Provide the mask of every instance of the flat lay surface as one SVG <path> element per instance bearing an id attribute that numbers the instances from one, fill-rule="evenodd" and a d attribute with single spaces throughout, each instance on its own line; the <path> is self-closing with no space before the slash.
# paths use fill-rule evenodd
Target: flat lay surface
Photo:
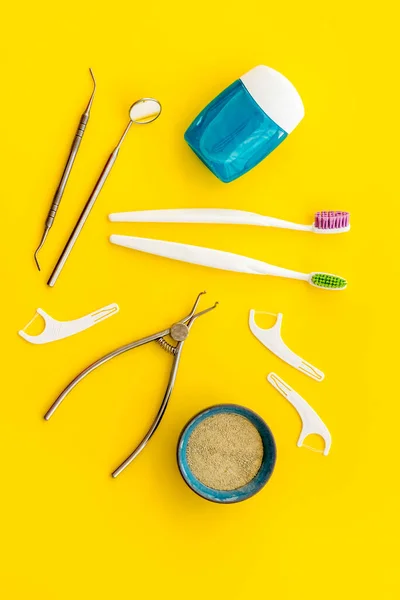
<path id="1" fill-rule="evenodd" d="M 0 497 L 0 597 L 5 599 L 71 600 L 143 598 L 203 599 L 273 597 L 279 600 L 330 598 L 398 598 L 397 536 L 399 495 L 397 477 L 399 289 L 398 201 L 398 25 L 392 2 L 384 0 L 372 11 L 362 2 L 259 4 L 240 11 L 234 3 L 168 4 L 157 1 L 144 8 L 119 0 L 108 6 L 92 2 L 60 4 L 24 1 L 3 7 L 0 30 L 2 93 L 0 198 L 2 203 L 1 268 L 2 362 L 0 437 L 1 492 Z M 304 102 L 305 116 L 296 129 L 259 165 L 228 185 L 216 179 L 184 141 L 185 130 L 210 100 L 257 64 L 269 65 L 291 80 Z M 207 502 L 188 489 L 177 467 L 176 448 L 181 430 L 193 416 L 210 405 L 235 403 L 253 410 L 268 424 L 276 441 L 277 459 L 271 479 L 255 497 L 227 506 Z M 185 344 L 172 397 L 161 425 L 142 453 L 115 481 L 110 475 L 143 437 L 161 404 L 172 359 L 153 342 L 100 366 L 72 391 L 48 423 L 42 417 L 66 385 L 86 366 L 115 348 L 167 328 L 188 313 L 200 291 L 207 290 L 205 308 L 219 300 L 218 308 L 195 323 Z M 303 281 L 217 270 L 139 252 L 108 242 L 111 234 L 166 240 L 231 252 L 304 273 L 327 272 L 346 278 L 346 290 L 320 290 Z M 172 208 L 219 208 L 244 210 L 311 226 L 317 211 L 338 210 L 351 212 L 351 232 L 333 235 L 242 225 L 109 222 L 109 213 Z M 131 126 L 112 171 L 53 289 L 45 284 L 108 158 L 127 125 L 129 108 L 140 97 L 159 98 L 163 112 L 153 124 Z M 32 345 L 17 335 L 40 307 L 58 321 L 77 319 L 116 302 L 120 312 L 84 331 L 49 344 Z M 283 314 L 282 337 L 288 347 L 326 375 L 318 382 L 278 359 L 249 332 L 249 309 Z M 296 446 L 302 423 L 293 406 L 266 381 L 269 372 L 274 372 L 313 407 L 328 428 L 333 441 L 328 457 Z M 40 256 L 41 273 L 33 258 L 80 119 L 92 91 L 91 67 L 98 83 L 90 118 L 56 217 Z M 259 313 L 256 324 L 269 328 L 275 319 Z M 305 442 L 322 451 L 324 442 L 312 435 Z M 28 331 L 40 333 L 40 317 Z"/>

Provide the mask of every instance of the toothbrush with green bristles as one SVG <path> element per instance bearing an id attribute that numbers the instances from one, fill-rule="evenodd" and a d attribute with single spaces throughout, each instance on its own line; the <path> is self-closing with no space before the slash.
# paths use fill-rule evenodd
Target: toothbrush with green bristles
<path id="1" fill-rule="evenodd" d="M 347 286 L 347 282 L 344 278 L 324 272 L 314 272 L 307 274 L 271 265 L 262 261 L 223 251 L 173 242 L 121 235 L 110 235 L 110 242 L 114 244 L 139 251 L 172 259 L 208 267 L 230 271 L 261 275 L 267 275 L 302 280 L 315 287 L 332 290 L 344 290 Z"/>

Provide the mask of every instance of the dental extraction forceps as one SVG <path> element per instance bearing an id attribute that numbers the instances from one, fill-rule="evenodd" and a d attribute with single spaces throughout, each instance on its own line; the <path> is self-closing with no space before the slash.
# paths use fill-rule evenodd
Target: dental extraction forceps
<path id="1" fill-rule="evenodd" d="M 143 450 L 158 427 L 166 410 L 175 382 L 180 359 L 184 343 L 188 336 L 191 327 L 196 319 L 217 307 L 217 302 L 212 306 L 197 313 L 195 313 L 201 296 L 207 292 L 200 292 L 189 315 L 174 324 L 170 327 L 162 331 L 123 346 L 111 352 L 99 359 L 83 371 L 74 379 L 69 384 L 58 397 L 43 418 L 48 421 L 72 389 L 85 377 L 98 367 L 121 354 L 140 346 L 153 341 L 157 341 L 162 348 L 173 356 L 173 361 L 170 375 L 167 387 L 164 396 L 157 414 L 151 426 L 146 434 L 134 450 L 112 474 L 115 479 L 138 455 Z M 171 344 L 164 338 L 168 335 L 177 345 Z"/>

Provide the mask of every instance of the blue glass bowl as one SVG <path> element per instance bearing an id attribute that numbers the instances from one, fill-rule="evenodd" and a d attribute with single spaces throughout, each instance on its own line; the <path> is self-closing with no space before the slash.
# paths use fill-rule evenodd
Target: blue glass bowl
<path id="1" fill-rule="evenodd" d="M 276 458 L 276 445 L 272 434 L 266 423 L 257 414 L 245 407 L 233 404 L 222 404 L 207 408 L 192 418 L 183 430 L 178 442 L 177 457 L 179 469 L 184 480 L 191 489 L 200 496 L 210 501 L 225 504 L 236 503 L 247 499 L 254 495 L 262 489 L 269 479 L 274 469 Z M 254 479 L 244 486 L 234 490 L 224 491 L 214 489 L 206 486 L 199 481 L 191 471 L 186 458 L 188 441 L 193 431 L 204 419 L 222 413 L 233 413 L 248 419 L 257 429 L 263 442 L 264 452 L 261 466 Z"/>

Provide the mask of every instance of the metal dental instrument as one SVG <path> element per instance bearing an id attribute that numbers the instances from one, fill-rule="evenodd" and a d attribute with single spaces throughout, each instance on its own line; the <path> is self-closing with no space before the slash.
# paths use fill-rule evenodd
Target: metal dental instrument
<path id="1" fill-rule="evenodd" d="M 157 341 L 161 348 L 173 356 L 173 361 L 170 376 L 164 396 L 156 416 L 151 426 L 146 434 L 134 450 L 122 463 L 118 468 L 113 471 L 112 477 L 116 477 L 133 461 L 144 448 L 157 429 L 166 410 L 175 382 L 180 359 L 184 343 L 188 336 L 191 327 L 196 319 L 214 309 L 218 303 L 195 314 L 200 298 L 206 292 L 202 292 L 198 295 L 190 314 L 167 329 L 123 346 L 113 351 L 99 359 L 79 374 L 62 392 L 44 416 L 47 422 L 69 393 L 82 379 L 88 375 L 98 367 L 110 360 L 128 351 L 150 342 Z M 169 343 L 164 337 L 169 335 L 176 344 Z"/>
<path id="2" fill-rule="evenodd" d="M 33 255 L 38 269 L 40 272 L 40 267 L 37 256 L 40 250 L 44 244 L 50 229 L 52 226 L 59 206 L 71 171 L 76 157 L 90 116 L 90 112 L 92 105 L 96 89 L 96 81 L 92 69 L 89 69 L 93 82 L 93 90 L 87 106 L 81 117 L 72 145 L 63 173 L 54 197 L 45 223 L 45 227 L 40 244 Z"/>
<path id="3" fill-rule="evenodd" d="M 117 158 L 121 146 L 127 134 L 133 123 L 138 124 L 148 124 L 156 120 L 161 113 L 161 105 L 157 100 L 150 98 L 142 98 L 134 103 L 131 107 L 129 112 L 130 120 L 118 144 L 111 154 L 79 218 L 59 258 L 47 283 L 50 287 L 54 286 L 83 227 L 108 176 Z"/>

